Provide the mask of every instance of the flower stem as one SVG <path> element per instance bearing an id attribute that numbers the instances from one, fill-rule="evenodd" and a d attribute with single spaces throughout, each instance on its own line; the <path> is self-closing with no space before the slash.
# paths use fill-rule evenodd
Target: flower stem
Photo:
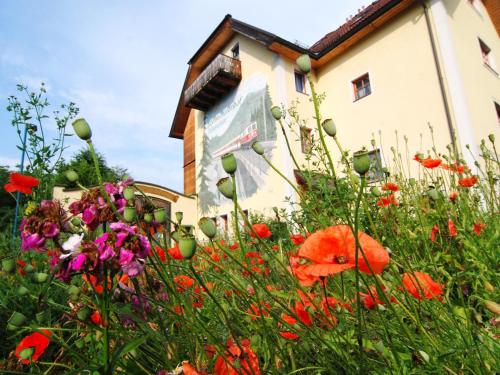
<path id="1" fill-rule="evenodd" d="M 355 211 L 354 234 L 356 244 L 355 255 L 355 265 L 356 287 L 356 294 L 357 316 L 357 338 L 360 356 L 362 353 L 362 343 L 361 320 L 361 305 L 359 276 L 359 255 L 360 245 L 358 236 L 359 224 L 359 210 L 364 188 L 366 181 L 364 175 L 361 175 L 361 181 L 360 188 L 356 202 Z"/>

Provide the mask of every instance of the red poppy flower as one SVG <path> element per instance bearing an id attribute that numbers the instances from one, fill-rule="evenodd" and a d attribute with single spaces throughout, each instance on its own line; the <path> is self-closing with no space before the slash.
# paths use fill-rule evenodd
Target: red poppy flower
<path id="1" fill-rule="evenodd" d="M 448 222 L 448 227 L 449 235 L 452 237 L 456 237 L 457 235 L 457 231 L 454 223 L 453 220 L 449 219 Z"/>
<path id="2" fill-rule="evenodd" d="M 301 244 L 305 241 L 304 237 L 300 234 L 292 234 L 290 237 L 292 242 L 296 245 L 300 245 Z"/>
<path id="3" fill-rule="evenodd" d="M 259 309 L 259 306 L 255 303 L 253 303 L 247 311 L 253 321 L 262 316 L 267 317 L 269 316 L 269 311 L 272 307 L 266 302 L 261 302 L 261 306 Z"/>
<path id="4" fill-rule="evenodd" d="M 227 345 L 228 349 L 225 354 L 226 358 L 220 356 L 216 359 L 213 371 L 214 375 L 260 375 L 261 373 L 259 367 L 258 357 L 250 347 L 250 341 L 246 339 L 241 341 L 240 347 L 231 339 L 229 339 Z"/>
<path id="5" fill-rule="evenodd" d="M 200 373 L 196 371 L 196 369 L 192 366 L 190 365 L 188 361 L 183 361 L 182 364 L 182 371 L 183 375 L 200 375 Z"/>
<path id="6" fill-rule="evenodd" d="M 15 354 L 22 364 L 30 364 L 30 359 L 21 359 L 20 354 L 23 350 L 32 348 L 35 350 L 31 356 L 31 362 L 36 362 L 39 358 L 44 352 L 49 345 L 50 342 L 49 337 L 51 336 L 51 332 L 47 330 L 42 330 L 42 332 L 36 332 L 23 338 L 16 347 Z"/>
<path id="7" fill-rule="evenodd" d="M 279 332 L 279 335 L 288 340 L 298 340 L 299 336 L 299 335 L 293 332 L 286 330 Z M 290 316 L 286 314 L 282 314 L 281 318 L 284 321 L 289 325 L 293 326 L 297 324 L 297 320 L 291 316 Z M 281 328 L 283 325 L 280 321 L 277 325 Z"/>
<path id="8" fill-rule="evenodd" d="M 345 270 L 355 268 L 355 255 L 356 249 L 355 238 L 350 227 L 346 225 L 338 225 L 315 232 L 307 239 L 298 251 L 298 255 L 309 260 L 314 263 L 304 266 L 304 272 L 312 276 L 326 276 L 339 273 Z M 370 270 L 362 254 L 363 252 L 375 274 L 380 274 L 389 262 L 389 255 L 386 249 L 370 236 L 362 232 L 358 232 L 358 236 L 362 251 L 359 254 L 358 266 L 360 271 L 370 274 Z"/>
<path id="9" fill-rule="evenodd" d="M 298 301 L 295 305 L 295 312 L 301 321 L 301 322 L 307 326 L 311 326 L 313 322 L 303 303 Z"/>
<path id="10" fill-rule="evenodd" d="M 233 243 L 233 244 L 229 246 L 229 249 L 234 251 L 234 250 L 238 249 L 239 246 L 238 243 Z"/>
<path id="11" fill-rule="evenodd" d="M 381 207 L 386 207 L 390 205 L 398 206 L 399 205 L 395 198 L 393 194 L 391 194 L 389 195 L 381 198 L 377 203 L 378 206 Z"/>
<path id="12" fill-rule="evenodd" d="M 186 275 L 179 275 L 174 277 L 174 281 L 177 285 L 177 291 L 182 292 L 194 285 L 194 279 Z"/>
<path id="13" fill-rule="evenodd" d="M 460 179 L 459 178 L 458 184 L 462 187 L 469 188 L 473 186 L 477 183 L 478 179 L 474 176 L 469 176 L 471 177 L 467 177 Z"/>
<path id="14" fill-rule="evenodd" d="M 486 228 L 486 225 L 483 223 L 482 223 L 479 222 L 474 224 L 473 229 L 474 233 L 479 237 L 482 231 L 482 230 Z"/>
<path id="15" fill-rule="evenodd" d="M 302 286 L 307 287 L 313 285 L 315 282 L 320 281 L 320 277 L 311 275 L 306 272 L 307 265 L 301 264 L 300 261 L 301 258 L 294 256 L 290 257 L 290 266 L 291 264 L 290 270 L 294 275 Z"/>
<path id="16" fill-rule="evenodd" d="M 169 255 L 172 259 L 178 260 L 182 260 L 185 258 L 181 255 L 180 250 L 177 244 L 175 244 L 175 246 L 167 250 Z"/>
<path id="17" fill-rule="evenodd" d="M 91 314 L 90 318 L 93 323 L 97 325 L 102 325 L 103 321 L 102 320 L 101 314 L 96 310 Z"/>
<path id="18" fill-rule="evenodd" d="M 442 164 L 441 167 L 442 168 L 446 170 L 453 171 L 451 172 L 464 173 L 467 169 L 467 167 L 466 166 L 456 163 L 454 164 Z"/>
<path id="19" fill-rule="evenodd" d="M 437 233 L 441 232 L 440 231 L 439 227 L 436 225 L 434 225 L 431 231 L 430 240 L 433 242 L 435 242 Z"/>
<path id="20" fill-rule="evenodd" d="M 425 158 L 427 159 L 421 159 L 419 160 L 420 164 L 426 168 L 431 169 L 435 168 L 441 165 L 442 161 L 439 159 Z"/>
<path id="21" fill-rule="evenodd" d="M 450 201 L 454 202 L 458 199 L 459 193 L 454 191 L 455 192 L 451 192 L 449 197 Z"/>
<path id="22" fill-rule="evenodd" d="M 443 286 L 432 279 L 430 275 L 422 272 L 414 272 L 413 274 L 407 273 L 404 274 L 402 280 L 404 286 L 406 290 L 416 298 L 421 300 L 424 299 L 428 299 L 439 298 L 438 296 L 443 295 Z"/>
<path id="23" fill-rule="evenodd" d="M 39 180 L 34 177 L 21 174 L 16 172 L 12 172 L 9 177 L 9 183 L 4 185 L 4 189 L 8 192 L 19 192 L 25 194 L 32 194 L 32 189 L 39 185 Z"/>
<path id="24" fill-rule="evenodd" d="M 157 246 L 155 248 L 157 254 L 161 261 L 162 262 L 166 262 L 166 256 L 165 252 L 161 247 Z"/>
<path id="25" fill-rule="evenodd" d="M 385 303 L 381 299 L 377 292 L 377 290 L 375 286 L 371 286 L 370 289 L 369 293 L 360 293 L 364 305 L 366 309 L 373 310 L 378 305 L 384 305 Z M 391 296 L 389 300 L 389 301 L 393 303 L 397 303 L 397 301 L 395 297 Z M 386 288 L 385 286 L 382 286 L 382 290 L 385 292 Z"/>
<path id="26" fill-rule="evenodd" d="M 266 224 L 254 224 L 253 226 L 252 224 L 253 231 L 250 232 L 251 237 L 255 239 L 255 235 L 254 232 L 256 233 L 258 237 L 262 239 L 267 238 L 272 236 L 272 232 L 271 232 Z"/>
<path id="27" fill-rule="evenodd" d="M 399 191 L 399 188 L 395 183 L 389 182 L 382 186 L 382 190 L 386 191 L 390 191 L 395 192 Z"/>

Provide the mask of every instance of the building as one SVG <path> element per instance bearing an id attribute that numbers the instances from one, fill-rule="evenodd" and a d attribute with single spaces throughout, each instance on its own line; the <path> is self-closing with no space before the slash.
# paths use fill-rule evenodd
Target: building
<path id="1" fill-rule="evenodd" d="M 352 151 L 371 144 L 372 134 L 382 133 L 381 149 L 373 151 L 375 157 L 390 158 L 388 149 L 396 143 L 396 134 L 407 137 L 409 150 L 425 152 L 433 147 L 427 124 L 432 124 L 437 150 L 444 150 L 447 144 L 454 143 L 469 165 L 473 165 L 473 158 L 464 146 L 469 145 L 471 153 L 477 155 L 480 141 L 491 133 L 498 133 L 500 117 L 500 2 L 496 0 L 377 0 L 351 17 L 342 25 L 308 48 L 293 43 L 227 15 L 189 61 L 189 67 L 169 135 L 184 140 L 184 193 L 197 195 L 197 216 L 215 217 L 221 227 L 230 228 L 231 203 L 217 192 L 216 181 L 226 176 L 220 164 L 220 155 L 233 151 L 238 161 L 238 195 L 243 209 L 265 212 L 274 207 L 286 207 L 285 197 L 296 199 L 293 190 L 248 147 L 256 138 L 263 143 L 268 157 L 289 179 L 294 179 L 294 170 L 280 129 L 269 112 L 271 105 L 290 106 L 298 100 L 297 110 L 306 121 L 301 128 L 286 130 L 290 139 L 294 140 L 292 147 L 301 164 L 306 162 L 304 154 L 315 135 L 315 126 L 307 81 L 294 64 L 300 54 L 308 54 L 312 61 L 312 75 L 317 91 L 328 94 L 322 105 L 322 116 L 334 118 L 342 144 Z M 333 155 L 339 160 L 339 154 L 332 145 Z"/>

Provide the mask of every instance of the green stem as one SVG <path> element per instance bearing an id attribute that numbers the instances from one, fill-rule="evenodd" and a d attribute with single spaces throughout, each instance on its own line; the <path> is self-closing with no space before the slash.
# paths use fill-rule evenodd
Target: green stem
<path id="1" fill-rule="evenodd" d="M 295 158 L 295 157 L 291 149 L 291 147 L 287 136 L 281 119 L 280 118 L 279 122 L 282 132 L 284 136 L 289 153 L 295 166 L 300 173 L 301 170 L 298 163 Z"/>
<path id="2" fill-rule="evenodd" d="M 236 183 L 236 179 L 234 174 L 231 175 L 233 187 L 233 193 L 234 211 L 235 229 L 238 240 L 239 245 L 242 250 L 244 249 L 244 245 L 242 240 L 239 226 L 238 215 L 238 205 Z M 246 215 L 241 215 L 244 216 Z"/>
<path id="3" fill-rule="evenodd" d="M 355 265 L 356 287 L 356 294 L 357 316 L 357 339 L 359 348 L 360 356 L 362 353 L 362 343 L 361 320 L 361 305 L 359 276 L 359 262 L 358 264 L 360 245 L 358 236 L 359 224 L 359 210 L 364 188 L 366 181 L 364 175 L 362 175 L 361 178 L 360 190 L 359 191 L 356 203 L 355 211 L 354 234 L 356 244 L 355 255 Z"/>

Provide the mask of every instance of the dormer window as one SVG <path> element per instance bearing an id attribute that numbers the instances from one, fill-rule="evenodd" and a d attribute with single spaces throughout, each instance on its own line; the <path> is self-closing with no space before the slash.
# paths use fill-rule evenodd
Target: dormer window
<path id="1" fill-rule="evenodd" d="M 239 43 L 236 43 L 232 49 L 231 48 L 232 58 L 235 59 L 239 59 Z"/>

